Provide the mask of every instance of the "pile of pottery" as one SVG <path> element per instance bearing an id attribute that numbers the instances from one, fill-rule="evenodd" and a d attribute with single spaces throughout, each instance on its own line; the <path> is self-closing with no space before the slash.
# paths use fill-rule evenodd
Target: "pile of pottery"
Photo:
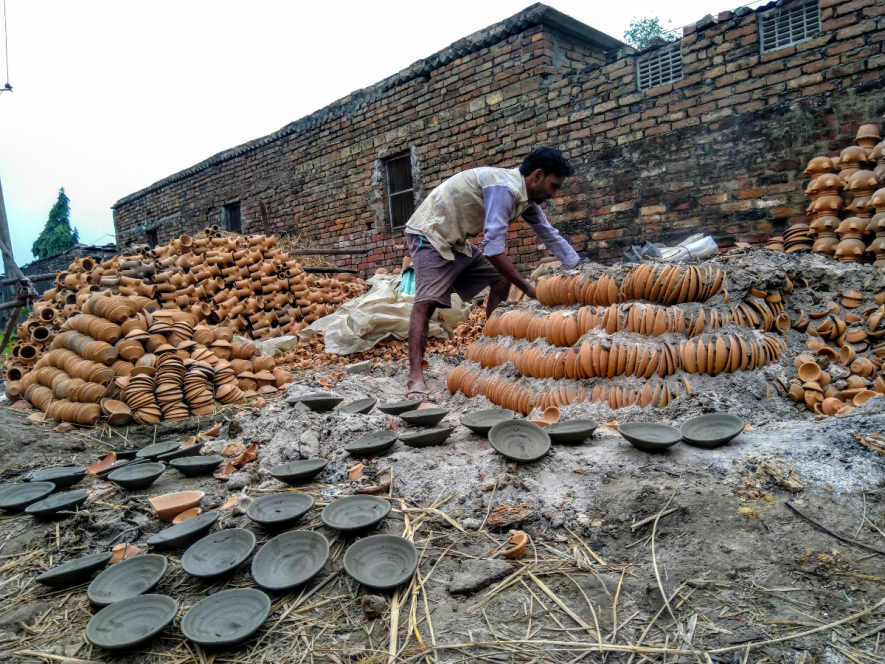
<path id="1" fill-rule="evenodd" d="M 217 403 L 228 404 L 240 401 L 245 397 L 275 392 L 291 383 L 291 374 L 277 367 L 273 357 L 255 357 L 256 348 L 251 342 L 233 343 L 233 331 L 228 327 L 201 325 L 190 312 L 158 309 L 153 301 L 104 294 L 94 296 L 83 303 L 83 309 L 93 313 L 76 313 L 64 323 L 45 354 L 21 377 L 8 383 L 5 394 L 12 401 L 26 400 L 59 422 L 94 424 L 103 414 L 114 420 L 115 425 L 128 423 L 129 417 L 140 424 L 179 420 L 192 415 L 212 414 Z M 89 336 L 88 331 L 101 338 Z"/>
<path id="2" fill-rule="evenodd" d="M 812 220 L 808 230 L 814 237 L 813 251 L 833 257 L 842 262 L 873 262 L 878 267 L 885 267 L 885 152 L 885 142 L 881 142 L 878 125 L 868 124 L 860 127 L 855 140 L 856 145 L 847 147 L 835 158 L 823 156 L 812 158 L 803 174 L 812 178 L 805 193 L 812 200 L 807 211 Z"/>
<path id="3" fill-rule="evenodd" d="M 71 317 L 78 312 L 92 315 L 67 328 L 110 344 L 115 331 L 93 318 L 118 323 L 129 317 L 128 308 L 114 300 L 98 302 L 108 310 L 86 310 L 85 305 L 97 292 L 118 295 L 138 305 L 138 311 L 159 307 L 168 311 L 187 311 L 195 322 L 206 321 L 226 327 L 245 337 L 263 339 L 295 334 L 315 320 L 334 311 L 343 303 L 364 293 L 367 288 L 362 280 L 345 273 L 324 280 L 304 272 L 297 261 L 277 247 L 274 237 L 256 236 L 221 237 L 219 232 L 208 229 L 202 237 L 192 238 L 184 235 L 168 244 L 154 248 L 136 247 L 132 253 L 99 263 L 90 258 L 78 258 L 64 271 L 58 271 L 54 284 L 34 306 L 33 314 L 18 326 L 18 338 L 5 368 L 7 380 L 14 380 L 28 371 Z"/>
<path id="4" fill-rule="evenodd" d="M 797 370 L 797 379 L 791 382 L 788 393 L 793 402 L 803 403 L 811 410 L 820 415 L 843 415 L 849 413 L 854 407 L 861 406 L 872 397 L 885 394 L 885 379 L 881 376 L 875 376 L 878 368 L 873 361 L 867 358 L 858 357 L 851 346 L 845 345 L 834 361 L 821 356 L 815 357 L 805 354 L 795 357 L 794 363 Z M 825 371 L 818 363 L 822 360 L 826 362 L 829 371 Z M 834 381 L 834 376 L 838 377 L 839 381 Z M 835 386 L 841 384 L 841 389 Z"/>
<path id="5" fill-rule="evenodd" d="M 809 301 L 810 284 L 797 273 L 785 279 L 775 292 L 747 286 L 742 278 L 731 284 L 722 270 L 711 265 L 673 266 L 642 264 L 625 271 L 625 266 L 608 267 L 601 276 L 596 265 L 578 273 L 561 273 L 541 280 L 537 288 L 542 307 L 526 303 L 500 310 L 485 323 L 484 338 L 468 347 L 464 362 L 446 376 L 450 392 L 462 391 L 469 399 L 480 394 L 499 406 L 526 414 L 537 408 L 600 401 L 615 409 L 634 405 L 664 407 L 682 394 L 691 394 L 695 376 L 703 381 L 736 372 L 757 372 L 780 361 L 788 350 L 787 333 L 807 335 L 809 349 L 834 361 L 840 352 L 860 358 L 873 390 L 885 356 L 885 294 L 846 290 L 838 302 L 822 302 L 804 310 L 794 303 Z M 769 370 L 763 391 L 766 397 L 795 393 L 786 377 L 776 379 Z M 725 286 L 742 295 L 732 300 Z"/>

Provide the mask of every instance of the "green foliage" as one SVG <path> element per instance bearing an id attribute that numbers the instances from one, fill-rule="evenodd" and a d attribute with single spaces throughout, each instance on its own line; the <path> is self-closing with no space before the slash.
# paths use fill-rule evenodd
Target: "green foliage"
<path id="1" fill-rule="evenodd" d="M 661 23 L 661 20 L 657 17 L 648 16 L 640 19 L 634 19 L 629 23 L 629 28 L 624 34 L 624 40 L 630 45 L 639 50 L 646 48 L 653 37 L 664 37 L 666 30 Z"/>
<path id="2" fill-rule="evenodd" d="M 44 228 L 32 247 L 32 253 L 36 259 L 46 258 L 65 251 L 71 247 L 79 241 L 78 231 L 70 226 L 70 213 L 69 200 L 62 187 L 59 191 L 57 200 L 49 212 L 49 216 Z"/>

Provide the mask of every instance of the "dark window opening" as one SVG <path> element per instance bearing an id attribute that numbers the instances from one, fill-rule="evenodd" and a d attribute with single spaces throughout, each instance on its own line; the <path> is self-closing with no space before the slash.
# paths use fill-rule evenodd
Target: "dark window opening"
<path id="1" fill-rule="evenodd" d="M 147 243 L 151 249 L 155 248 L 158 244 L 158 233 L 157 229 L 146 230 L 146 237 Z"/>
<path id="2" fill-rule="evenodd" d="M 238 202 L 224 206 L 224 222 L 225 230 L 230 232 L 239 233 L 242 231 L 241 215 L 241 210 L 240 203 Z"/>
<path id="3" fill-rule="evenodd" d="M 414 199 L 411 160 L 410 154 L 385 161 L 387 175 L 387 179 L 390 219 L 392 229 L 400 228 L 406 225 L 414 211 Z"/>

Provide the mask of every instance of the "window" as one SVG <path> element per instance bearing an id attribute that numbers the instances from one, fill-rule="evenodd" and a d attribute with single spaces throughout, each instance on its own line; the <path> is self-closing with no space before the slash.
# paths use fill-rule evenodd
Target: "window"
<path id="1" fill-rule="evenodd" d="M 146 237 L 147 243 L 151 249 L 155 248 L 158 244 L 158 233 L 157 229 L 146 230 Z"/>
<path id="2" fill-rule="evenodd" d="M 639 78 L 639 89 L 643 90 L 674 82 L 683 78 L 682 65 L 681 43 L 677 42 L 670 45 L 662 47 L 654 51 L 641 56 L 637 59 L 637 67 Z"/>
<path id="3" fill-rule="evenodd" d="M 394 229 L 405 226 L 414 211 L 414 199 L 411 160 L 410 154 L 385 161 L 391 226 Z"/>
<path id="4" fill-rule="evenodd" d="M 820 13 L 818 0 L 812 2 L 798 3 L 785 7 L 779 7 L 759 15 L 760 45 L 763 53 L 783 48 L 814 37 L 820 32 Z"/>
<path id="5" fill-rule="evenodd" d="M 224 206 L 223 211 L 223 221 L 224 229 L 229 232 L 238 233 L 242 232 L 241 213 L 241 207 L 239 202 L 237 202 Z"/>

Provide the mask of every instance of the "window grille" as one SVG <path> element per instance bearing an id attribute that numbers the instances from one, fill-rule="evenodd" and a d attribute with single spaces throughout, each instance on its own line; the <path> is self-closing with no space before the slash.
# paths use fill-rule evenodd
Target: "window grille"
<path id="1" fill-rule="evenodd" d="M 785 7 L 779 7 L 759 15 L 760 45 L 763 53 L 783 48 L 809 39 L 820 33 L 820 13 L 818 0 L 811 2 L 799 3 Z"/>
<path id="2" fill-rule="evenodd" d="M 239 202 L 224 206 L 223 223 L 226 231 L 236 233 L 242 232 L 241 210 L 241 206 Z"/>
<path id="3" fill-rule="evenodd" d="M 390 218 L 392 230 L 405 226 L 414 211 L 414 199 L 411 160 L 410 154 L 385 161 L 387 180 Z"/>
<path id="4" fill-rule="evenodd" d="M 146 230 L 146 240 L 151 249 L 155 248 L 158 244 L 158 233 L 157 229 Z"/>
<path id="5" fill-rule="evenodd" d="M 637 64 L 640 91 L 677 81 L 683 78 L 681 43 L 677 42 L 638 57 Z"/>

